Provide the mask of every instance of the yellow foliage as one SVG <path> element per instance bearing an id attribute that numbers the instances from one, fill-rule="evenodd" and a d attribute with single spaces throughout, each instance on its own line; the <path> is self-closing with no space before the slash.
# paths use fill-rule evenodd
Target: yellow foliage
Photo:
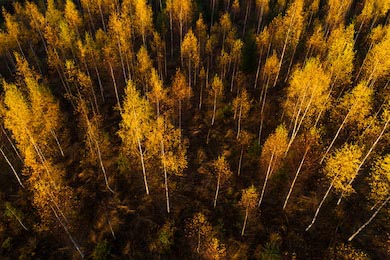
<path id="1" fill-rule="evenodd" d="M 360 250 L 356 249 L 350 245 L 342 243 L 343 244 L 338 245 L 335 250 L 331 252 L 332 256 L 336 257 L 336 259 L 345 260 L 369 260 L 370 258 L 367 254 Z"/>
<path id="2" fill-rule="evenodd" d="M 167 0 L 166 4 L 166 8 L 169 13 L 172 13 L 173 19 L 174 20 L 178 22 L 182 26 L 183 23 L 188 22 L 192 19 L 193 9 L 193 5 L 192 0 Z"/>
<path id="3" fill-rule="evenodd" d="M 211 87 L 212 93 L 213 91 L 213 95 L 218 96 L 222 94 L 223 92 L 223 87 L 224 87 L 221 79 L 216 75 L 215 75 L 212 82 Z"/>
<path id="4" fill-rule="evenodd" d="M 212 240 L 213 234 L 212 226 L 211 225 L 204 214 L 199 212 L 194 215 L 186 224 L 186 234 L 187 238 L 191 240 L 191 246 L 193 251 L 199 251 L 200 254 L 202 254 L 206 251 L 209 244 Z"/>
<path id="5" fill-rule="evenodd" d="M 143 46 L 142 45 L 137 54 L 137 60 L 138 64 L 137 68 L 141 75 L 147 78 L 152 68 L 153 68 L 152 61 L 148 54 L 147 49 Z"/>
<path id="6" fill-rule="evenodd" d="M 150 84 L 152 87 L 151 91 L 147 94 L 150 101 L 152 103 L 156 105 L 157 113 L 159 113 L 161 108 L 162 102 L 166 102 L 167 96 L 167 90 L 163 87 L 163 83 L 159 76 L 157 72 L 153 67 L 150 79 Z"/>
<path id="7" fill-rule="evenodd" d="M 269 47 L 268 46 L 270 42 L 271 37 L 270 36 L 270 31 L 266 25 L 263 30 L 262 30 L 258 36 L 256 36 L 256 43 L 258 50 L 260 50 L 262 49 L 264 50 Z"/>
<path id="8" fill-rule="evenodd" d="M 347 123 L 357 125 L 360 130 L 365 126 L 366 126 L 368 121 L 367 119 L 370 115 L 372 108 L 373 103 L 374 93 L 373 89 L 368 87 L 366 82 L 361 82 L 354 88 L 349 92 L 344 95 L 341 99 L 339 105 L 335 106 L 333 111 L 337 114 L 348 115 Z"/>
<path id="9" fill-rule="evenodd" d="M 177 69 L 177 70 L 172 83 L 172 93 L 175 99 L 174 101 L 181 101 L 191 96 L 192 94 L 192 90 L 188 85 L 185 75 L 179 70 L 181 69 Z"/>
<path id="10" fill-rule="evenodd" d="M 344 24 L 345 17 L 351 5 L 352 1 L 353 0 L 338 1 L 340 0 L 329 0 L 328 3 L 328 13 L 326 17 L 326 22 L 330 28 L 331 29 L 340 25 Z"/>
<path id="11" fill-rule="evenodd" d="M 278 170 L 281 165 L 282 160 L 288 144 L 288 132 L 284 125 L 279 125 L 276 129 L 274 133 L 269 136 L 264 144 L 260 158 L 261 165 L 266 169 L 266 168 L 270 162 L 270 159 L 273 157 L 271 167 L 272 171 Z"/>
<path id="12" fill-rule="evenodd" d="M 192 61 L 195 65 L 196 66 L 198 65 L 200 58 L 200 56 L 198 44 L 198 40 L 194 34 L 193 33 L 191 29 L 190 29 L 184 37 L 184 39 L 181 46 L 181 52 L 183 56 L 183 57 L 187 58 Z"/>
<path id="13" fill-rule="evenodd" d="M 383 38 L 379 42 L 375 44 L 367 54 L 366 61 L 363 66 L 363 70 L 365 75 L 365 79 L 371 83 L 379 80 L 383 79 L 390 74 L 390 27 L 388 24 L 385 28 L 385 34 Z"/>
<path id="14" fill-rule="evenodd" d="M 215 260 L 226 259 L 226 246 L 217 239 L 218 238 L 213 237 L 207 247 L 206 251 L 204 255 L 204 259 L 211 260 Z"/>
<path id="15" fill-rule="evenodd" d="M 285 111 L 287 116 L 293 119 L 303 120 L 303 123 L 312 125 L 313 121 L 313 118 L 317 117 L 319 112 L 327 110 L 326 103 L 328 98 L 330 79 L 321 66 L 320 61 L 316 58 L 310 58 L 303 68 L 299 68 L 294 71 L 290 79 L 290 83 L 287 92 L 287 98 L 284 104 Z"/>
<path id="16" fill-rule="evenodd" d="M 372 168 L 369 180 L 371 191 L 370 196 L 373 200 L 377 202 L 381 202 L 387 199 L 390 195 L 390 155 L 389 154 L 377 160 Z"/>
<path id="17" fill-rule="evenodd" d="M 358 23 L 368 24 L 370 20 L 374 19 L 378 19 L 386 15 L 386 14 L 390 8 L 390 2 L 385 0 L 368 0 L 364 1 L 364 6 L 360 14 L 356 19 L 360 22 Z"/>
<path id="18" fill-rule="evenodd" d="M 361 161 L 360 159 L 362 155 L 362 149 L 356 145 L 349 144 L 345 144 L 344 146 L 336 150 L 331 157 L 327 159 L 325 169 L 324 167 L 324 172 L 329 180 L 333 183 L 333 185 L 337 192 L 339 192 L 346 196 L 350 195 L 354 190 L 351 184 L 348 183 L 356 177 L 358 167 Z"/>
<path id="19" fill-rule="evenodd" d="M 135 2 L 135 10 L 133 20 L 136 30 L 143 38 L 144 39 L 149 31 L 152 31 L 153 27 L 152 10 L 152 8 L 148 5 L 146 0 L 138 0 L 133 2 Z"/>
<path id="20" fill-rule="evenodd" d="M 289 6 L 284 16 L 278 16 L 274 18 L 269 26 L 270 33 L 272 36 L 272 41 L 274 46 L 282 51 L 287 35 L 288 35 L 287 48 L 292 49 L 297 45 L 301 36 L 303 29 L 305 17 L 303 11 L 304 0 L 294 0 Z"/>
<path id="21" fill-rule="evenodd" d="M 68 25 L 72 26 L 75 30 L 82 25 L 82 20 L 76 6 L 73 1 L 74 0 L 66 0 L 64 14 L 66 21 L 70 24 Z"/>
<path id="22" fill-rule="evenodd" d="M 325 52 L 327 48 L 326 40 L 325 40 L 323 27 L 321 23 L 317 23 L 314 28 L 313 34 L 310 36 L 307 42 L 307 46 L 312 52 L 313 56 L 319 55 L 322 56 Z"/>
<path id="23" fill-rule="evenodd" d="M 326 61 L 326 67 L 332 76 L 332 79 L 336 82 L 343 84 L 350 84 L 353 69 L 354 51 L 354 25 L 352 24 L 346 28 L 340 27 L 332 31 L 329 38 L 327 42 L 328 48 L 328 53 Z"/>
<path id="24" fill-rule="evenodd" d="M 242 118 L 246 118 L 248 115 L 249 111 L 251 107 L 251 103 L 246 89 L 244 88 L 240 93 L 240 95 L 236 97 L 233 101 L 233 104 L 234 118 L 240 117 Z"/>
<path id="25" fill-rule="evenodd" d="M 224 33 L 224 34 L 232 29 L 232 22 L 231 22 L 229 13 L 225 12 L 220 18 L 219 23 Z"/>
<path id="26" fill-rule="evenodd" d="M 265 64 L 263 68 L 263 71 L 267 79 L 271 81 L 272 80 L 274 80 L 279 69 L 279 63 L 280 61 L 275 51 L 273 54 L 267 58 Z"/>
<path id="27" fill-rule="evenodd" d="M 181 140 L 181 132 L 179 129 L 175 129 L 173 125 L 167 120 L 161 116 L 157 118 L 157 119 L 150 133 L 147 137 L 147 141 L 146 146 L 149 153 L 148 156 L 156 158 L 160 158 L 162 165 L 164 165 L 169 173 L 178 175 L 182 175 L 184 169 L 187 168 L 187 162 L 186 155 L 187 147 L 185 142 Z M 164 152 L 164 156 L 162 153 L 162 148 Z"/>
<path id="28" fill-rule="evenodd" d="M 140 94 L 133 82 L 129 80 L 126 87 L 125 92 L 125 96 L 121 113 L 122 119 L 118 133 L 122 140 L 123 144 L 123 149 L 127 152 L 138 152 L 138 143 L 143 141 L 150 130 L 151 117 L 152 113 L 152 109 L 149 102 L 144 98 Z"/>
<path id="29" fill-rule="evenodd" d="M 248 188 L 243 190 L 242 189 L 242 194 L 241 199 L 239 203 L 240 206 L 246 209 L 252 210 L 256 208 L 258 203 L 259 198 L 259 194 L 254 186 L 253 185 Z"/>
<path id="30" fill-rule="evenodd" d="M 14 139 L 15 140 L 20 151 L 24 154 L 30 142 L 29 137 L 29 129 L 32 117 L 31 113 L 30 108 L 26 99 L 20 90 L 13 84 L 9 84 L 3 81 L 3 87 L 5 92 L 4 99 L 5 108 L 4 121 L 4 126 L 11 131 Z"/>
<path id="31" fill-rule="evenodd" d="M 259 10 L 262 9 L 263 15 L 268 13 L 269 11 L 269 2 L 271 1 L 267 0 L 256 0 L 256 6 Z"/>
<path id="32" fill-rule="evenodd" d="M 231 172 L 229 164 L 227 161 L 224 155 L 221 156 L 220 156 L 214 161 L 213 162 L 213 169 L 215 174 L 221 181 L 221 185 L 223 185 L 223 183 L 233 175 L 232 170 Z"/>
<path id="33" fill-rule="evenodd" d="M 198 20 L 196 22 L 195 30 L 197 37 L 199 41 L 199 42 L 204 44 L 207 38 L 207 26 L 204 21 L 202 13 L 200 13 L 199 16 Z"/>

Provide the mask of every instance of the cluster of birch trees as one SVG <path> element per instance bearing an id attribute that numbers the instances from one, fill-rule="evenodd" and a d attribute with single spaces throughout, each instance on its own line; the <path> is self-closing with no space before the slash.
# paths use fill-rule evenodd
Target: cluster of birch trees
<path id="1" fill-rule="evenodd" d="M 0 33 L 0 153 L 1 181 L 0 254 L 26 257 L 43 254 L 46 243 L 53 249 L 52 257 L 105 259 L 127 257 L 137 259 L 175 256 L 206 259 L 266 259 L 283 256 L 303 258 L 320 254 L 330 258 L 355 259 L 382 258 L 389 255 L 388 235 L 390 227 L 386 222 L 390 198 L 390 138 L 388 128 L 390 121 L 390 47 L 389 0 L 354 1 L 256 0 L 149 0 L 26 0 L 4 5 Z M 43 242 L 55 238 L 54 242 Z"/>

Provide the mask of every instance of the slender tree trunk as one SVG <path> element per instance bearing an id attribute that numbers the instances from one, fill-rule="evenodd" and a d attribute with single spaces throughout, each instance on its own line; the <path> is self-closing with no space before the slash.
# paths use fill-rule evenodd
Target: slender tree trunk
<path id="1" fill-rule="evenodd" d="M 217 93 L 215 93 L 214 100 L 213 113 L 211 125 L 213 126 L 215 121 L 216 110 L 217 100 Z"/>
<path id="2" fill-rule="evenodd" d="M 180 14 L 180 35 L 179 50 L 181 50 L 181 49 L 183 37 L 183 22 L 181 16 L 181 11 Z M 183 56 L 181 51 L 180 52 L 181 65 L 183 68 Z"/>
<path id="3" fill-rule="evenodd" d="M 40 67 L 39 63 L 39 59 L 37 55 L 32 46 L 31 42 L 29 42 L 29 46 L 32 53 L 34 57 L 37 67 L 39 71 L 40 75 L 43 75 L 43 73 Z"/>
<path id="4" fill-rule="evenodd" d="M 325 158 L 329 152 L 337 138 L 344 125 L 345 124 L 350 113 L 348 112 L 339 128 L 338 129 L 331 143 L 328 147 L 326 151 L 325 152 L 325 153 L 320 161 L 320 164 L 322 164 Z"/>
<path id="5" fill-rule="evenodd" d="M 64 229 L 71 241 L 74 246 L 80 255 L 82 259 L 84 259 L 84 255 L 80 248 L 66 226 L 61 220 L 54 208 L 50 205 L 50 206 L 56 217 L 59 222 Z"/>
<path id="6" fill-rule="evenodd" d="M 2 149 L 1 147 L 0 150 L 0 151 L 3 156 L 8 164 L 12 170 L 18 182 L 23 189 L 24 187 L 24 186 L 21 181 L 21 180 L 18 175 L 12 164 L 8 159 L 6 155 Z"/>
<path id="7" fill-rule="evenodd" d="M 261 60 L 261 55 L 262 55 L 260 51 L 258 62 L 256 73 L 255 81 L 254 85 L 254 89 L 258 88 L 257 87 L 258 80 L 260 72 Z"/>
<path id="8" fill-rule="evenodd" d="M 214 205 L 213 203 L 214 208 L 215 208 L 217 204 L 217 200 L 219 192 L 220 186 L 220 174 L 218 174 L 217 183 L 216 191 L 214 201 Z"/>
<path id="9" fill-rule="evenodd" d="M 251 0 L 248 0 L 246 8 L 246 11 L 244 21 L 243 30 L 242 37 L 246 36 L 245 35 L 246 28 L 248 17 L 250 14 L 250 10 Z"/>
<path id="10" fill-rule="evenodd" d="M 202 82 L 200 83 L 200 87 L 199 102 L 199 110 L 201 110 L 202 104 L 203 92 L 203 88 L 204 82 Z"/>
<path id="11" fill-rule="evenodd" d="M 179 100 L 179 128 L 180 132 L 182 128 L 182 102 L 180 98 Z"/>
<path id="12" fill-rule="evenodd" d="M 212 5 L 211 20 L 211 27 L 213 25 L 214 13 L 215 5 L 215 1 L 217 0 L 210 0 L 212 1 Z"/>
<path id="13" fill-rule="evenodd" d="M 315 214 L 312 220 L 312 221 L 306 229 L 305 231 L 308 231 L 312 226 L 315 222 L 319 212 L 325 200 L 329 194 L 333 186 L 333 184 L 334 180 L 333 180 L 324 196 L 316 210 Z"/>
<path id="14" fill-rule="evenodd" d="M 286 155 L 289 150 L 299 131 L 304 119 L 305 119 L 308 109 L 310 108 L 313 97 L 313 96 L 314 91 L 311 96 L 307 106 L 306 106 L 305 110 L 302 115 L 298 124 L 299 113 L 300 115 L 301 107 L 299 110 L 296 117 L 296 121 L 294 127 L 293 132 L 287 147 L 285 154 Z"/>
<path id="15" fill-rule="evenodd" d="M 238 126 L 236 139 L 238 139 L 240 135 L 241 126 L 242 112 L 242 107 L 243 103 L 242 105 L 242 99 L 241 101 L 240 108 L 238 118 Z"/>
<path id="16" fill-rule="evenodd" d="M 100 4 L 98 4 L 100 14 L 102 22 L 104 32 L 108 31 L 106 29 L 106 27 L 103 14 L 102 9 Z"/>
<path id="17" fill-rule="evenodd" d="M 170 29 L 171 43 L 170 42 L 171 46 L 171 58 L 173 58 L 173 51 L 174 53 L 173 46 L 173 33 L 172 18 L 172 11 L 170 11 Z"/>
<path id="18" fill-rule="evenodd" d="M 295 46 L 293 52 L 292 57 L 291 57 L 288 69 L 284 82 L 286 83 L 288 79 L 292 66 L 294 58 L 296 52 L 297 46 Z"/>
<path id="19" fill-rule="evenodd" d="M 96 31 L 94 23 L 92 17 L 89 6 L 88 2 L 86 2 L 88 14 L 89 16 L 92 28 L 93 31 Z"/>
<path id="20" fill-rule="evenodd" d="M 200 249 L 201 239 L 200 232 L 201 234 L 200 229 L 199 227 L 198 231 L 198 235 L 197 248 L 196 250 L 198 254 L 200 253 Z"/>
<path id="21" fill-rule="evenodd" d="M 11 145 L 18 158 L 19 158 L 22 163 L 23 161 L 23 160 L 16 148 L 15 146 L 9 137 L 7 133 L 3 127 L 2 125 L 1 127 L 2 131 L 6 137 L 8 141 Z"/>
<path id="22" fill-rule="evenodd" d="M 352 236 L 348 239 L 349 242 L 353 240 L 365 227 L 371 223 L 371 222 L 376 216 L 382 208 L 383 207 L 389 202 L 390 198 L 390 195 L 378 208 L 370 218 L 370 219 L 365 222 Z"/>
<path id="23" fill-rule="evenodd" d="M 260 13 L 259 15 L 257 29 L 256 34 L 259 34 L 261 26 L 263 16 L 264 8 L 262 4 L 260 8 Z"/>
<path id="24" fill-rule="evenodd" d="M 122 111 L 122 109 L 120 103 L 118 92 L 118 91 L 115 78 L 112 66 L 110 62 L 109 61 L 109 65 L 112 79 L 114 87 L 116 97 L 117 101 L 117 104 L 120 111 Z"/>
<path id="25" fill-rule="evenodd" d="M 165 187 L 166 203 L 167 212 L 169 215 L 170 211 L 170 203 L 169 196 L 168 179 L 167 170 L 165 160 L 165 152 L 163 140 L 161 140 L 161 148 L 162 158 L 164 174 L 164 183 Z"/>
<path id="26" fill-rule="evenodd" d="M 355 172 L 355 175 L 357 175 L 359 171 L 364 164 L 379 141 L 382 137 L 390 121 L 390 119 L 388 120 L 387 120 L 381 132 L 366 154 L 364 158 L 362 160 Z M 344 193 L 342 193 L 337 203 L 338 206 L 341 203 Z M 353 183 L 354 179 L 354 178 L 350 180 L 348 184 L 350 185 Z"/>
<path id="27" fill-rule="evenodd" d="M 245 216 L 243 225 L 241 233 L 241 236 L 244 236 L 244 234 L 247 222 L 248 216 L 248 208 L 246 208 L 245 212 Z"/>
<path id="28" fill-rule="evenodd" d="M 260 98 L 261 106 L 260 117 L 260 124 L 258 138 L 258 143 L 260 146 L 262 131 L 264 119 L 264 110 L 267 94 L 270 77 L 268 77 L 267 80 L 266 84 L 263 91 L 261 92 L 264 92 L 264 96 L 263 98 L 261 93 Z"/>
<path id="29" fill-rule="evenodd" d="M 241 170 L 242 160 L 243 158 L 244 146 L 242 145 L 241 149 L 239 162 L 238 169 L 238 176 L 240 176 Z"/>
<path id="30" fill-rule="evenodd" d="M 143 177 L 146 193 L 148 196 L 149 194 L 149 190 L 147 181 L 146 172 L 144 161 L 143 151 L 141 145 L 141 143 L 138 137 L 137 139 L 139 152 L 140 154 L 142 169 L 143 173 Z"/>
<path id="31" fill-rule="evenodd" d="M 295 16 L 295 12 L 294 12 L 291 18 L 288 30 L 286 36 L 282 52 L 278 68 L 278 71 L 276 76 L 275 79 L 273 86 L 275 86 L 277 82 L 279 76 L 283 61 L 287 45 L 287 44 L 289 37 L 293 21 Z"/>
<path id="32" fill-rule="evenodd" d="M 359 71 L 357 75 L 356 76 L 355 81 L 357 81 L 357 78 L 358 80 L 363 69 L 364 65 L 365 64 L 368 57 L 368 55 L 366 55 L 359 69 Z M 371 43 L 369 49 L 368 48 L 367 54 L 369 54 L 371 49 L 372 49 L 373 45 L 373 43 Z"/>
<path id="33" fill-rule="evenodd" d="M 111 189 L 109 185 L 107 176 L 106 172 L 102 159 L 100 148 L 98 143 L 96 139 L 95 141 L 96 147 L 97 148 L 98 156 L 101 168 L 104 175 L 105 183 L 107 188 L 110 192 L 114 193 L 115 192 Z"/>
<path id="34" fill-rule="evenodd" d="M 188 82 L 190 90 L 191 88 L 191 60 L 189 56 L 188 59 L 188 63 L 189 61 L 188 68 L 188 79 L 189 77 Z"/>
<path id="35" fill-rule="evenodd" d="M 288 194 L 286 198 L 283 206 L 283 210 L 285 210 L 286 207 L 289 199 L 291 195 L 293 189 L 295 185 L 296 181 L 298 177 L 304 162 L 310 147 L 308 146 L 306 149 L 299 166 L 297 170 L 294 178 L 289 190 Z"/>
<path id="36" fill-rule="evenodd" d="M 106 211 L 104 211 L 106 219 L 110 229 L 110 231 L 112 235 L 114 240 L 116 240 L 115 232 L 114 231 L 110 221 L 108 215 Z"/>
<path id="37" fill-rule="evenodd" d="M 59 141 L 54 131 L 55 130 L 50 130 L 50 131 L 54 138 L 56 142 L 62 156 L 63 157 L 64 157 L 64 153 L 61 146 Z"/>
<path id="38" fill-rule="evenodd" d="M 271 165 L 274 157 L 274 153 L 273 151 L 269 162 L 267 171 L 264 183 L 262 189 L 261 195 L 258 203 L 258 207 L 260 207 L 262 202 L 265 191 L 265 190 L 268 180 L 269 177 L 271 172 Z"/>
<path id="39" fill-rule="evenodd" d="M 16 218 L 19 223 L 23 228 L 24 229 L 27 231 L 28 231 L 28 229 L 22 222 L 18 216 L 9 208 L 8 209 L 15 218 Z"/>
<path id="40" fill-rule="evenodd" d="M 233 67 L 232 75 L 231 77 L 230 92 L 234 91 L 233 90 L 234 84 L 235 75 L 236 71 L 236 62 L 234 62 Z"/>
<path id="41" fill-rule="evenodd" d="M 95 72 L 97 76 L 100 92 L 102 99 L 103 103 L 105 103 L 105 99 L 103 87 L 100 76 L 100 74 L 96 65 L 95 60 L 94 62 L 94 66 Z"/>
<path id="42" fill-rule="evenodd" d="M 361 31 L 365 20 L 365 17 L 364 19 L 360 24 L 359 28 L 354 39 L 354 45 L 355 45 Z"/>

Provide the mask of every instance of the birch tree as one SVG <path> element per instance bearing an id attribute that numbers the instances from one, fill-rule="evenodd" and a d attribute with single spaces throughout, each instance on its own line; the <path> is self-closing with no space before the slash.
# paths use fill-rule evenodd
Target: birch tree
<path id="1" fill-rule="evenodd" d="M 258 137 L 258 144 L 260 144 L 262 133 L 264 118 L 264 111 L 269 85 L 273 80 L 276 76 L 278 69 L 279 60 L 275 52 L 271 56 L 266 59 L 265 64 L 263 68 L 263 73 L 265 81 L 265 84 L 262 85 L 260 95 L 259 101 L 260 107 L 260 123 Z"/>
<path id="2" fill-rule="evenodd" d="M 340 101 L 340 105 L 336 106 L 333 113 L 341 113 L 345 115 L 336 133 L 328 147 L 325 152 L 320 162 L 322 163 L 325 158 L 333 146 L 341 131 L 344 127 L 349 125 L 357 127 L 358 129 L 362 129 L 367 121 L 368 116 L 370 115 L 373 102 L 373 89 L 368 87 L 367 86 L 366 82 L 362 82 L 353 89 L 348 93 L 345 94 Z M 333 118 L 338 118 L 335 114 Z"/>
<path id="3" fill-rule="evenodd" d="M 221 155 L 223 156 L 219 156 L 215 161 L 214 160 L 212 165 L 214 173 L 217 178 L 216 192 L 215 193 L 213 205 L 215 209 L 216 206 L 220 188 L 224 186 L 224 185 L 231 177 L 233 173 L 231 172 L 230 167 L 224 155 Z"/>
<path id="4" fill-rule="evenodd" d="M 242 130 L 240 135 L 238 139 L 237 140 L 240 147 L 240 154 L 238 167 L 238 171 L 237 175 L 240 176 L 242 164 L 243 159 L 245 150 L 248 148 L 253 137 L 252 136 L 250 133 L 244 130 Z"/>
<path id="5" fill-rule="evenodd" d="M 371 173 L 369 178 L 370 190 L 371 188 L 370 196 L 371 200 L 376 204 L 371 208 L 376 210 L 374 212 L 371 216 L 363 225 L 359 227 L 355 233 L 349 237 L 348 241 L 352 241 L 356 236 L 372 222 L 381 210 L 381 209 L 387 205 L 390 200 L 390 155 L 387 155 L 378 159 L 371 170 Z"/>
<path id="6" fill-rule="evenodd" d="M 206 251 L 207 245 L 212 239 L 213 232 L 212 227 L 206 217 L 203 213 L 199 212 L 194 215 L 186 224 L 186 237 L 191 241 L 190 245 L 193 251 L 196 251 L 197 254 L 202 254 Z"/>
<path id="7" fill-rule="evenodd" d="M 236 137 L 237 139 L 240 137 L 242 121 L 246 119 L 249 113 L 250 107 L 251 107 L 251 103 L 247 92 L 245 88 L 243 89 L 242 89 L 240 93 L 233 101 L 233 105 L 234 117 L 237 121 L 237 133 Z"/>
<path id="8" fill-rule="evenodd" d="M 244 236 L 245 231 L 249 215 L 249 214 L 255 210 L 259 195 L 255 187 L 252 184 L 252 186 L 246 189 L 242 190 L 242 194 L 241 199 L 239 203 L 240 206 L 245 209 L 245 214 L 243 226 L 241 232 L 241 236 Z"/>
<path id="9" fill-rule="evenodd" d="M 134 15 L 133 20 L 135 27 L 137 33 L 142 36 L 143 45 L 146 46 L 146 38 L 149 33 L 153 30 L 152 8 L 148 5 L 146 0 L 136 0 L 138 1 L 134 1 L 135 5 Z"/>
<path id="10" fill-rule="evenodd" d="M 260 159 L 260 163 L 264 168 L 267 168 L 263 185 L 257 207 L 260 207 L 263 199 L 268 181 L 274 172 L 280 169 L 284 156 L 285 150 L 288 144 L 288 133 L 284 125 L 279 125 L 274 132 L 269 136 L 264 144 L 261 154 Z"/>
<path id="11" fill-rule="evenodd" d="M 181 54 L 183 58 L 187 60 L 188 64 L 188 85 L 191 89 L 192 84 L 192 80 L 191 74 L 192 76 L 192 71 L 194 71 L 194 80 L 195 80 L 197 69 L 199 65 L 200 59 L 200 52 L 198 42 L 198 40 L 194 34 L 191 29 L 190 29 L 184 37 L 184 39 L 181 46 Z"/>
<path id="12" fill-rule="evenodd" d="M 212 116 L 211 125 L 212 127 L 214 124 L 216 115 L 217 105 L 218 98 L 222 95 L 223 91 L 223 84 L 220 78 L 216 75 L 215 75 L 212 82 L 210 91 L 212 96 L 213 96 L 213 112 Z"/>
<path id="13" fill-rule="evenodd" d="M 276 41 L 277 47 L 282 46 L 282 49 L 280 60 L 277 73 L 274 81 L 273 86 L 275 86 L 279 77 L 282 66 L 287 49 L 293 50 L 294 54 L 303 30 L 304 21 L 303 10 L 303 0 L 294 0 L 290 5 L 286 12 L 286 14 L 281 21 L 281 25 L 276 19 L 276 30 L 281 30 L 280 32 L 276 32 L 276 34 L 283 35 L 285 34 L 284 40 L 282 45 Z M 293 53 L 291 60 L 294 56 Z M 285 31 L 287 27 L 287 33 Z"/>
<path id="14" fill-rule="evenodd" d="M 385 30 L 385 34 L 383 38 L 377 43 L 373 45 L 373 46 L 367 54 L 364 64 L 362 65 L 362 69 L 364 74 L 363 77 L 367 81 L 369 85 L 374 85 L 378 81 L 382 80 L 389 75 L 390 71 L 390 47 L 389 49 L 390 43 L 390 26 L 386 26 Z"/>
<path id="15" fill-rule="evenodd" d="M 122 140 L 124 151 L 134 156 L 135 155 L 139 156 L 142 169 L 143 180 L 145 186 L 146 194 L 149 195 L 149 189 L 147 179 L 145 159 L 145 149 L 144 147 L 147 136 L 150 130 L 150 126 L 152 117 L 152 109 L 149 102 L 141 96 L 136 87 L 132 81 L 128 81 L 125 91 L 125 95 L 121 114 L 122 120 L 120 124 L 120 129 L 118 133 Z"/>
<path id="16" fill-rule="evenodd" d="M 360 159 L 362 155 L 362 149 L 356 145 L 350 144 L 345 144 L 344 146 L 336 150 L 332 156 L 327 159 L 325 167 L 323 171 L 325 175 L 330 182 L 330 184 L 326 192 L 317 208 L 314 216 L 311 222 L 306 229 L 307 232 L 316 221 L 319 212 L 322 206 L 326 199 L 329 195 L 333 187 L 337 193 L 342 193 L 347 196 L 354 192 L 353 186 L 348 183 L 356 177 L 356 169 L 360 163 Z"/>
<path id="17" fill-rule="evenodd" d="M 312 127 L 308 132 L 309 133 L 305 133 L 305 139 L 306 137 L 304 148 L 304 153 L 297 169 L 293 180 L 290 186 L 289 191 L 285 199 L 283 206 L 283 210 L 285 210 L 287 206 L 289 200 L 295 186 L 297 180 L 301 172 L 303 166 L 307 157 L 309 151 L 310 151 L 311 147 L 315 145 L 320 139 L 320 130 L 317 128 Z"/>
<path id="18" fill-rule="evenodd" d="M 291 132 L 291 136 L 287 147 L 286 148 L 286 154 L 302 126 L 313 126 L 315 119 L 320 112 L 324 112 L 328 107 L 328 103 L 327 105 L 330 80 L 329 76 L 322 68 L 318 59 L 314 58 L 310 58 L 306 63 L 303 68 L 299 68 L 294 71 L 291 77 L 287 92 L 287 97 L 283 106 L 287 117 L 291 120 L 290 124 Z"/>
<path id="19" fill-rule="evenodd" d="M 178 128 L 182 130 L 182 112 L 183 104 L 186 100 L 188 101 L 192 95 L 192 90 L 187 83 L 185 75 L 178 69 L 173 79 L 172 86 L 172 92 L 171 96 L 173 97 L 174 107 L 177 108 L 178 114 Z"/>
<path id="20" fill-rule="evenodd" d="M 328 48 L 328 52 L 326 60 L 325 67 L 331 76 L 332 84 L 337 84 L 346 85 L 350 83 L 354 66 L 353 66 L 355 50 L 354 52 L 354 25 L 352 24 L 345 28 L 341 26 L 336 29 L 332 31 L 327 41 Z"/>
<path id="21" fill-rule="evenodd" d="M 346 19 L 346 15 L 348 12 L 353 1 L 349 0 L 341 2 L 336 0 L 330 0 L 327 4 L 327 8 L 328 10 L 326 18 L 326 23 L 327 27 L 326 31 L 326 35 L 335 28 L 344 23 L 345 19 Z"/>
<path id="22" fill-rule="evenodd" d="M 183 176 L 183 170 L 187 168 L 186 151 L 186 144 L 181 142 L 181 133 L 180 129 L 175 129 L 171 123 L 161 116 L 157 118 L 156 124 L 147 138 L 146 147 L 149 153 L 149 156 L 158 156 L 160 159 L 163 172 L 164 176 L 164 182 L 166 201 L 166 205 L 167 213 L 170 213 L 170 200 L 169 193 L 168 174 Z"/>

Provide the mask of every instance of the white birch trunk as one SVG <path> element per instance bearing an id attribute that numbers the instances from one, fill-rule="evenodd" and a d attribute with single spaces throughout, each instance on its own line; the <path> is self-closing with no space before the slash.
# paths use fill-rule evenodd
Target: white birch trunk
<path id="1" fill-rule="evenodd" d="M 348 239 L 349 242 L 353 240 L 365 227 L 371 223 L 371 222 L 376 216 L 382 208 L 383 207 L 389 202 L 390 198 L 389 196 L 378 208 L 370 218 L 370 219 L 365 222 L 352 236 Z"/>

